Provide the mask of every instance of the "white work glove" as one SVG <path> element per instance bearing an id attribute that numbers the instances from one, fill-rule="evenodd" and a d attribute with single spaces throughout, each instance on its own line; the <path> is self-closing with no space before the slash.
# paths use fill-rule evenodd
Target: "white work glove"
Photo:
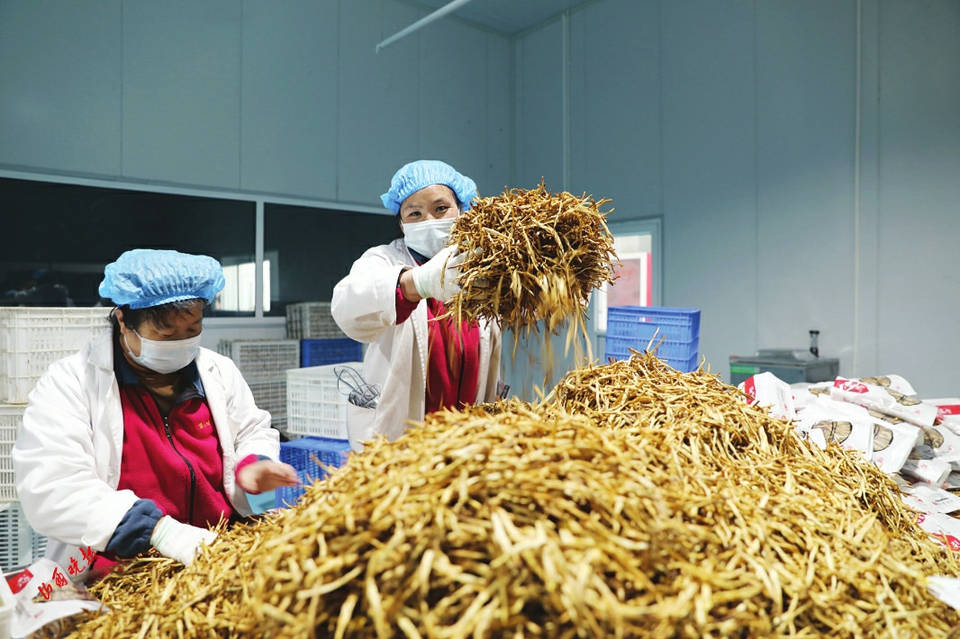
<path id="1" fill-rule="evenodd" d="M 460 291 L 460 287 L 456 282 L 456 278 L 460 275 L 459 266 L 465 259 L 465 255 L 459 253 L 456 245 L 446 247 L 425 263 L 410 270 L 414 285 L 421 298 L 433 298 L 445 303 L 449 302 L 456 293 Z"/>
<path id="2" fill-rule="evenodd" d="M 181 523 L 169 516 L 163 516 L 156 526 L 150 540 L 150 544 L 162 555 L 179 561 L 188 567 L 199 552 L 202 543 L 211 544 L 217 538 L 217 532 Z"/>

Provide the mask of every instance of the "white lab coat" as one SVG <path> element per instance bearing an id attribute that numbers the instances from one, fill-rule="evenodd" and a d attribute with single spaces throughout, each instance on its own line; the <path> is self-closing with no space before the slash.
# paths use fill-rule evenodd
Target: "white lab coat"
<path id="1" fill-rule="evenodd" d="M 71 555 L 83 566 L 79 549 L 89 546 L 98 551 L 104 550 L 124 515 L 139 498 L 131 490 L 118 490 L 123 446 L 123 423 L 120 393 L 114 370 L 112 332 L 107 332 L 88 343 L 80 352 L 53 363 L 30 394 L 21 429 L 12 453 L 18 495 L 28 522 L 40 534 L 48 538 L 46 556 L 68 568 Z M 270 414 L 257 408 L 250 390 L 233 361 L 202 347 L 195 361 L 223 452 L 224 490 L 230 502 L 242 516 L 252 514 L 245 492 L 235 483 L 235 466 L 249 453 L 277 459 L 279 455 L 279 435 L 270 425 Z"/>
<path id="2" fill-rule="evenodd" d="M 348 424 L 353 444 L 380 433 L 392 442 L 401 436 L 408 426 L 407 421 L 422 421 L 425 413 L 425 396 L 428 355 L 427 302 L 422 301 L 407 320 L 398 325 L 396 321 L 396 288 L 401 269 L 417 264 L 401 238 L 389 244 L 370 248 L 354 263 L 349 274 L 335 286 L 330 310 L 338 325 L 350 338 L 369 344 L 364 358 L 363 375 L 366 383 L 378 385 L 382 389 L 376 411 L 348 406 Z M 498 324 L 480 321 L 480 369 L 477 402 L 490 402 L 496 399 L 501 347 L 501 334 Z M 366 422 L 359 432 L 351 421 Z M 371 414 L 365 419 L 362 415 L 365 411 Z"/>

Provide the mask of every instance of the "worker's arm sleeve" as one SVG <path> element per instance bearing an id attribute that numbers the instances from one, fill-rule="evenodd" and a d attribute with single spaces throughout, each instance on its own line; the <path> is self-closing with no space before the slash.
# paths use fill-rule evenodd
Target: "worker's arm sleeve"
<path id="1" fill-rule="evenodd" d="M 235 480 L 237 485 L 243 488 L 240 482 L 240 472 L 246 467 L 253 463 L 260 461 L 272 461 L 268 456 L 251 454 L 244 457 L 237 465 L 235 471 Z M 253 492 L 244 490 L 250 494 L 261 494 L 259 491 Z"/>
<path id="2" fill-rule="evenodd" d="M 84 386 L 79 357 L 72 357 L 53 363 L 30 395 L 20 431 L 11 455 L 16 475 L 17 492 L 28 521 L 37 533 L 68 545 L 89 546 L 98 551 L 104 550 L 120 521 L 138 499 L 133 491 L 114 489 L 97 466 L 94 439 L 97 434 L 91 421 L 92 407 Z"/>
<path id="3" fill-rule="evenodd" d="M 376 247 L 369 250 L 353 264 L 350 273 L 334 287 L 331 305 L 331 314 L 340 328 L 351 338 L 364 343 L 374 342 L 389 328 L 397 325 L 397 286 L 399 275 L 405 266 L 392 260 L 383 253 L 383 247 Z"/>
<path id="4" fill-rule="evenodd" d="M 398 285 L 396 289 L 396 324 L 400 324 L 407 320 L 419 304 L 419 302 L 410 302 L 404 298 L 401 287 Z"/>
<path id="5" fill-rule="evenodd" d="M 157 524 L 163 513 L 152 500 L 142 499 L 135 503 L 131 509 L 124 516 L 107 545 L 106 550 L 114 552 L 118 557 L 131 557 L 148 551 L 151 546 L 150 542 L 151 536 Z"/>

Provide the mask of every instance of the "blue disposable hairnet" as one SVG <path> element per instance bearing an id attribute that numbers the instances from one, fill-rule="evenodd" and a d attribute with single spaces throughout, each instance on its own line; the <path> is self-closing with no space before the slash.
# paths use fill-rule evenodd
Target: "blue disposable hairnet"
<path id="1" fill-rule="evenodd" d="M 477 196 L 476 184 L 473 180 L 459 173 L 452 167 L 444 162 L 433 160 L 420 160 L 405 165 L 393 176 L 389 191 L 381 196 L 384 206 L 395 213 L 399 213 L 402 202 L 412 194 L 426 187 L 437 184 L 445 185 L 452 189 L 462 205 L 462 210 L 470 209 L 472 200 Z"/>
<path id="2" fill-rule="evenodd" d="M 135 249 L 124 253 L 114 262 L 105 267 L 104 278 L 99 287 L 100 296 L 109 299 L 118 306 L 128 305 L 132 309 L 146 308 L 173 302 L 202 298 L 210 302 L 225 285 L 222 267 L 215 259 L 207 256 L 186 254 L 171 250 Z"/>

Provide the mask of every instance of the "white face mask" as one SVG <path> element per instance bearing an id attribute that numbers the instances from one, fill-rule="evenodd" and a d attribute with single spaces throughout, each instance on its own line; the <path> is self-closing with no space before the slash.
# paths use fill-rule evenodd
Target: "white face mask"
<path id="1" fill-rule="evenodd" d="M 427 258 L 431 258 L 443 249 L 449 237 L 455 218 L 445 218 L 436 220 L 425 220 L 420 222 L 408 223 L 403 223 L 403 230 L 406 246 Z"/>
<path id="2" fill-rule="evenodd" d="M 141 366 L 162 374 L 168 374 L 180 370 L 192 362 L 199 352 L 201 335 L 186 339 L 161 341 L 144 338 L 134 331 L 140 338 L 140 356 L 135 356 L 128 346 L 127 351 L 131 358 Z"/>

